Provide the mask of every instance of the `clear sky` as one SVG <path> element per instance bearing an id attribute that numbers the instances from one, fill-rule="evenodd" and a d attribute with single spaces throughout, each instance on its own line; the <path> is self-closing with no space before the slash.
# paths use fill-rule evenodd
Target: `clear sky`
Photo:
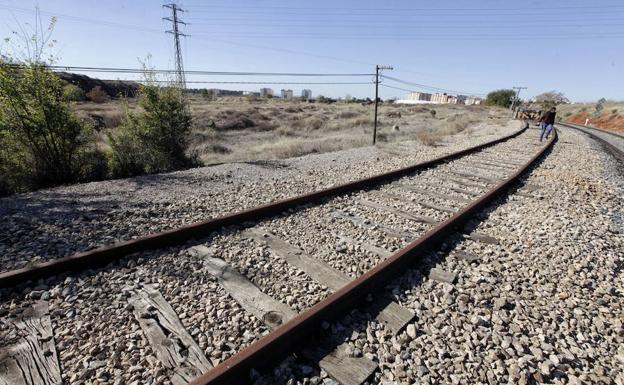
<path id="1" fill-rule="evenodd" d="M 386 74 L 414 83 L 458 91 L 468 94 L 483 94 L 493 89 L 526 86 L 521 97 L 532 96 L 548 90 L 558 90 L 574 101 L 589 101 L 603 98 L 624 100 L 624 2 L 611 0 L 473 1 L 407 1 L 325 0 L 307 1 L 249 0 L 211 1 L 189 0 L 177 2 L 184 10 L 181 18 L 189 24 L 181 29 L 190 36 L 183 39 L 182 46 L 185 69 L 218 71 L 372 73 L 376 64 L 392 65 L 395 69 Z M 138 68 L 140 59 L 151 53 L 154 68 L 173 68 L 173 38 L 164 32 L 171 24 L 161 19 L 171 12 L 163 7 L 164 1 L 76 0 L 0 0 L 0 37 L 8 36 L 21 25 L 34 22 L 34 8 L 38 4 L 44 19 L 56 14 L 58 18 L 53 37 L 58 42 L 55 48 L 61 65 Z M 373 84 L 291 85 L 269 84 L 272 89 L 291 88 L 299 95 L 301 88 L 310 88 L 315 95 L 373 97 Z M 359 78 L 281 78 L 266 76 L 229 77 L 188 76 L 190 81 L 243 81 L 266 82 L 288 81 L 371 82 L 371 76 Z M 192 85 L 198 87 L 258 90 L 262 85 Z M 381 86 L 380 95 L 384 98 L 405 96 L 404 91 Z M 428 90 L 422 87 L 385 80 L 383 84 L 413 90 Z M 102 74 L 101 78 L 132 78 L 133 75 Z"/>

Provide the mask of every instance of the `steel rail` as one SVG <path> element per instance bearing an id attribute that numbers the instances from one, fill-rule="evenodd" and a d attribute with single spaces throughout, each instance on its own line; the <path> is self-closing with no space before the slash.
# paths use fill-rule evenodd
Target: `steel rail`
<path id="1" fill-rule="evenodd" d="M 46 278 L 63 273 L 99 267 L 134 253 L 162 248 L 181 244 L 191 239 L 203 237 L 212 232 L 227 226 L 240 224 L 249 221 L 256 221 L 270 217 L 303 204 L 316 202 L 337 195 L 372 187 L 418 171 L 421 171 L 484 149 L 516 137 L 526 130 L 525 127 L 509 135 L 447 155 L 442 156 L 399 169 L 321 190 L 266 204 L 242 211 L 160 232 L 100 247 L 68 256 L 34 264 L 29 266 L 14 270 L 0 273 L 0 288 L 13 287 L 33 280 Z"/>
<path id="2" fill-rule="evenodd" d="M 617 132 L 605 129 L 578 124 L 566 122 L 559 122 L 561 123 L 557 123 L 557 124 L 573 128 L 577 128 L 593 130 L 603 133 L 618 137 L 624 139 L 624 134 Z"/>
<path id="3" fill-rule="evenodd" d="M 367 295 L 382 290 L 388 282 L 404 273 L 406 269 L 418 262 L 420 256 L 442 241 L 449 235 L 454 233 L 457 227 L 465 223 L 476 213 L 498 197 L 505 194 L 521 175 L 539 160 L 556 143 L 558 135 L 555 129 L 554 134 L 544 147 L 514 173 L 474 201 L 409 244 L 326 298 L 298 315 L 275 330 L 223 362 L 219 365 L 190 382 L 189 385 L 220 385 L 243 384 L 250 382 L 249 375 L 251 369 L 261 369 L 273 366 L 289 354 L 301 348 L 310 337 L 316 335 L 323 321 L 339 318 L 348 310 L 364 302 Z"/>
<path id="4" fill-rule="evenodd" d="M 602 144 L 615 158 L 624 163 L 624 148 L 621 148 L 613 144 L 604 138 L 592 132 L 592 130 L 598 131 L 598 132 L 610 135 L 620 140 L 624 140 L 624 135 L 593 127 L 575 124 L 567 123 L 556 123 L 559 125 L 566 127 L 575 129 L 589 136 L 593 139 Z"/>

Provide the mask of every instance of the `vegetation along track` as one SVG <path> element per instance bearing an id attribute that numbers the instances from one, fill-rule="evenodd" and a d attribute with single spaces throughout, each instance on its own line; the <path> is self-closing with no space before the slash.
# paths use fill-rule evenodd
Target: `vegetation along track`
<path id="1" fill-rule="evenodd" d="M 568 123 L 557 123 L 560 125 L 578 130 L 588 135 L 600 143 L 615 157 L 622 162 L 624 162 L 624 135 L 619 133 L 613 132 L 603 129 L 581 125 Z"/>
<path id="2" fill-rule="evenodd" d="M 76 278 L 66 277 L 63 293 L 55 293 L 61 309 L 51 310 L 40 290 L 29 290 L 18 316 L 10 318 L 8 339 L 2 342 L 11 353 L 2 359 L 6 375 L 62 377 L 67 383 L 102 372 L 107 359 L 126 370 L 118 376 L 128 382 L 141 379 L 142 351 L 159 361 L 155 382 L 210 384 L 246 383 L 253 368 L 267 367 L 297 349 L 328 320 L 341 316 L 357 305 L 364 304 L 368 312 L 396 333 L 414 317 L 412 313 L 385 295 L 374 295 L 426 251 L 462 229 L 458 227 L 509 187 L 554 144 L 556 133 L 546 145 L 536 141 L 534 136 L 522 129 L 513 135 L 477 147 L 400 170 L 155 235 L 92 250 L 69 257 L 2 274 L 0 284 L 9 287 L 64 272 L 94 267 L 136 253 L 139 263 L 124 258 L 118 267 L 80 274 L 77 281 L 89 283 L 76 288 Z M 339 341 L 321 340 L 316 349 L 305 352 L 342 385 L 362 383 L 377 368 L 368 357 L 348 357 Z M 240 325 L 231 333 L 230 326 L 206 319 L 202 300 L 210 301 L 210 311 Z M 181 244 L 175 258 L 158 261 L 160 251 L 151 251 L 147 259 L 146 250 Z M 105 333 L 100 343 L 85 342 L 84 328 Z M 469 231 L 462 235 L 480 242 L 497 242 L 490 236 Z M 85 364 L 72 352 L 86 349 L 98 360 Z M 216 347 L 196 325 L 209 328 L 213 335 L 223 334 Z M 57 329 L 64 335 L 78 331 L 75 338 L 62 338 L 62 346 L 54 346 Z M 112 352 L 103 345 L 130 339 L 123 349 Z M 453 281 L 452 273 L 432 270 L 431 274 L 440 280 Z M 114 309 L 111 325 L 104 325 L 101 315 Z M 181 271 L 177 264 L 185 258 L 194 272 Z M 100 304 L 92 307 L 78 299 L 86 296 Z M 23 357 L 28 357 L 29 374 L 23 370 Z M 39 286 L 47 286 L 53 279 L 39 281 Z M 152 270 L 147 279 L 140 278 L 146 270 Z M 183 243 L 195 237 L 194 246 Z M 179 274 L 185 280 L 173 284 Z M 126 305 L 114 304 L 121 298 Z M 21 295 L 13 293 L 13 302 Z"/>

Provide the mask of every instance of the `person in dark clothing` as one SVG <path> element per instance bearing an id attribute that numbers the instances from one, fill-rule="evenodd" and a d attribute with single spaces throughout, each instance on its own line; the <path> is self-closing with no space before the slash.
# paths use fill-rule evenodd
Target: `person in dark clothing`
<path id="1" fill-rule="evenodd" d="M 544 138 L 548 138 L 553 128 L 555 120 L 556 114 L 556 108 L 552 107 L 549 111 L 544 112 L 540 118 L 541 128 L 540 143 Z"/>

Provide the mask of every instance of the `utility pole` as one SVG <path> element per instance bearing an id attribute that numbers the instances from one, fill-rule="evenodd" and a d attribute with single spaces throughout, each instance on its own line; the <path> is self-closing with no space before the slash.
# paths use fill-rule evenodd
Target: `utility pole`
<path id="1" fill-rule="evenodd" d="M 512 89 L 516 90 L 516 94 L 514 100 L 513 98 L 512 103 L 510 107 L 511 117 L 513 117 L 513 111 L 516 100 L 519 100 L 519 95 L 521 90 L 523 89 L 527 89 L 527 87 L 512 87 Z"/>
<path id="2" fill-rule="evenodd" d="M 188 35 L 180 32 L 178 26 L 180 24 L 186 25 L 187 24 L 178 18 L 178 12 L 184 12 L 184 10 L 179 8 L 175 3 L 164 4 L 163 7 L 171 9 L 172 13 L 172 17 L 165 17 L 162 19 L 172 22 L 173 30 L 168 30 L 165 32 L 174 35 L 175 59 L 177 82 L 182 89 L 186 88 L 182 56 L 179 36 L 187 37 Z"/>
<path id="3" fill-rule="evenodd" d="M 374 120 L 373 144 L 374 146 L 376 143 L 377 121 L 378 109 L 378 101 L 379 97 L 378 96 L 379 76 L 380 70 L 388 69 L 389 70 L 393 70 L 393 66 L 376 65 L 375 84 L 375 97 Z"/>

